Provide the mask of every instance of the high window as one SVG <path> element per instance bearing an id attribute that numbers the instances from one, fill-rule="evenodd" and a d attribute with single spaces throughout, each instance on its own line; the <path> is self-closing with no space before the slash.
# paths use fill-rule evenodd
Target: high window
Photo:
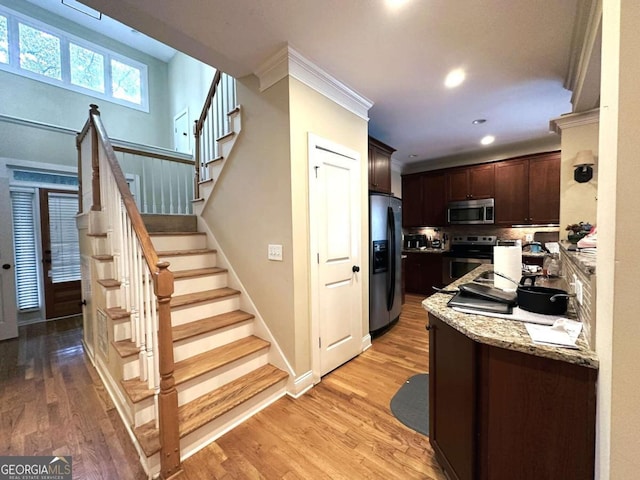
<path id="1" fill-rule="evenodd" d="M 0 5 L 0 69 L 54 85 L 148 112 L 147 73 L 147 66 L 141 63 L 8 9 Z"/>

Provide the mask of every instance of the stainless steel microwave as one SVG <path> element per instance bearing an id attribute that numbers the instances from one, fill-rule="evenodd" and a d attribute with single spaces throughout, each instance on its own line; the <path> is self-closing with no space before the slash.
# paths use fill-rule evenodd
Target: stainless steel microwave
<path id="1" fill-rule="evenodd" d="M 495 219 L 494 216 L 494 198 L 489 199 L 469 200 L 449 202 L 447 208 L 447 220 L 449 224 L 493 224 Z"/>

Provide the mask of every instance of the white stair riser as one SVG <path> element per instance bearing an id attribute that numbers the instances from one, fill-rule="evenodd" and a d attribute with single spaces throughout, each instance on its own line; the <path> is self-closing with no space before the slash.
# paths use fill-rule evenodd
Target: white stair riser
<path id="1" fill-rule="evenodd" d="M 212 252 L 213 253 L 187 255 L 167 256 L 161 256 L 159 260 L 170 262 L 170 270 L 176 271 L 209 267 L 216 267 L 216 254 Z"/>
<path id="2" fill-rule="evenodd" d="M 96 278 L 101 279 L 114 278 L 115 272 L 114 274 L 113 261 L 101 261 L 95 260 L 96 274 Z"/>
<path id="3" fill-rule="evenodd" d="M 227 276 L 226 272 L 221 272 L 219 273 L 211 274 L 194 277 L 182 278 L 175 280 L 174 285 L 174 292 L 173 296 L 183 295 L 200 291 L 209 290 L 226 287 L 227 285 Z"/>
<path id="4" fill-rule="evenodd" d="M 129 340 L 131 339 L 131 324 L 128 318 L 124 320 L 117 320 L 113 322 L 113 333 L 114 341 Z"/>
<path id="5" fill-rule="evenodd" d="M 137 403 L 133 405 L 134 415 L 134 427 L 138 427 L 155 419 L 155 412 L 156 412 L 154 396 L 152 396 Z"/>
<path id="6" fill-rule="evenodd" d="M 234 295 L 220 300 L 204 302 L 187 306 L 180 308 L 172 308 L 172 326 L 184 324 L 199 319 L 217 315 L 239 309 L 239 295 Z"/>
<path id="7" fill-rule="evenodd" d="M 110 252 L 110 246 L 108 238 L 100 236 L 101 237 L 92 237 L 91 247 L 92 255 L 107 254 Z"/>
<path id="8" fill-rule="evenodd" d="M 178 404 L 181 406 L 228 383 L 261 367 L 268 363 L 268 347 L 261 351 L 233 362 L 230 364 L 209 372 L 177 386 L 178 394 Z"/>
<path id="9" fill-rule="evenodd" d="M 120 291 L 120 287 L 102 287 L 104 291 L 105 305 L 107 309 L 115 307 L 123 306 L 123 303 L 121 299 Z"/>
<path id="10" fill-rule="evenodd" d="M 190 235 L 151 235 L 152 242 L 156 251 L 184 250 L 193 249 L 204 249 L 207 245 L 207 239 L 206 234 L 202 233 Z"/>
<path id="11" fill-rule="evenodd" d="M 135 378 L 139 378 L 141 372 L 140 369 L 140 359 L 139 355 L 134 355 L 120 359 L 122 363 L 123 380 L 127 380 Z"/>
<path id="12" fill-rule="evenodd" d="M 215 181 L 213 181 L 209 182 L 203 183 L 199 185 L 199 193 L 201 198 L 207 198 L 210 194 L 212 191 L 214 187 Z"/>
<path id="13" fill-rule="evenodd" d="M 176 363 L 203 352 L 219 347 L 240 339 L 244 338 L 253 334 L 253 318 L 246 321 L 226 328 L 203 334 L 176 342 L 174 345 L 174 359 Z"/>

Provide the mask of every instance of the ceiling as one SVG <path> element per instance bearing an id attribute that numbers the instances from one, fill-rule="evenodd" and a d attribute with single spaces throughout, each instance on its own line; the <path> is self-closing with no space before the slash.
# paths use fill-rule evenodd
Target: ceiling
<path id="1" fill-rule="evenodd" d="M 238 77 L 256 72 L 263 63 L 288 43 L 311 61 L 374 103 L 370 111 L 370 134 L 397 149 L 393 157 L 405 170 L 412 163 L 482 152 L 499 151 L 524 142 L 528 145 L 558 143 L 557 134 L 549 132 L 549 120 L 572 111 L 571 92 L 563 87 L 570 69 L 575 24 L 580 17 L 578 0 L 395 0 L 395 7 L 387 0 L 180 0 L 82 0 L 87 4 L 166 44 Z M 446 74 L 453 68 L 464 68 L 467 79 L 458 88 L 446 89 L 443 84 Z M 488 134 L 495 136 L 495 143 L 486 147 L 480 146 L 479 139 Z M 472 121 L 479 118 L 486 119 L 485 123 L 475 126 Z"/>

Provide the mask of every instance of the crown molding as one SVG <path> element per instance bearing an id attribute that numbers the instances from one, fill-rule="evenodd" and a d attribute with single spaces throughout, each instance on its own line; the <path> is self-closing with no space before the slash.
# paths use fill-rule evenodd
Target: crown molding
<path id="1" fill-rule="evenodd" d="M 567 114 L 555 119 L 550 120 L 549 125 L 550 131 L 560 134 L 562 130 L 575 127 L 592 124 L 599 122 L 599 117 L 600 109 L 596 108 L 585 112 Z"/>
<path id="2" fill-rule="evenodd" d="M 261 92 L 267 89 L 287 76 L 291 76 L 335 102 L 351 112 L 368 121 L 368 110 L 373 106 L 373 102 L 355 91 L 316 65 L 293 48 L 287 45 L 266 61 L 256 70 L 255 74 L 259 79 Z"/>

